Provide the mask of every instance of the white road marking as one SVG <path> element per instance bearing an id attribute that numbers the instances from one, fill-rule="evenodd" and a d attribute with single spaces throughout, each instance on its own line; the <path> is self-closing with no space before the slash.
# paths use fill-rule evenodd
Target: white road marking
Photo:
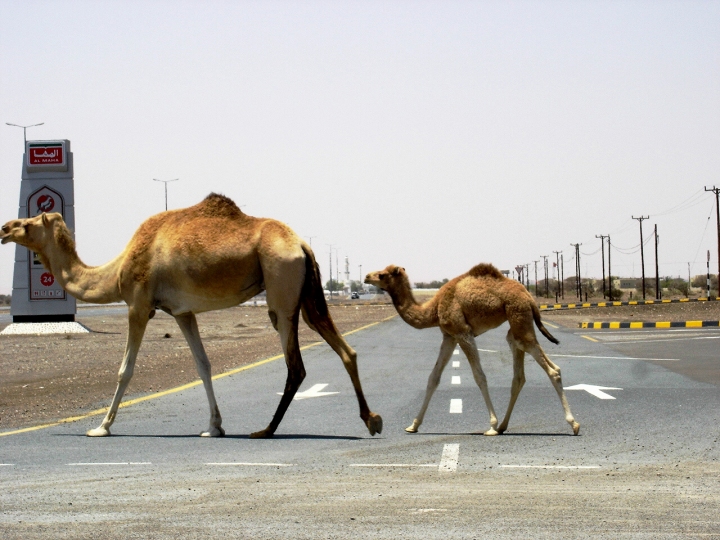
<path id="1" fill-rule="evenodd" d="M 0 464 L 0 467 L 5 467 L 14 466 L 14 464 Z"/>
<path id="2" fill-rule="evenodd" d="M 424 467 L 430 467 L 434 468 L 437 467 L 437 464 L 351 464 L 350 467 L 362 467 L 375 468 L 396 467 L 401 468 Z"/>
<path id="3" fill-rule="evenodd" d="M 612 400 L 617 399 L 601 390 L 622 390 L 622 388 L 600 386 L 584 384 L 579 384 L 573 386 L 563 388 L 566 390 L 584 390 L 591 394 L 600 399 L 608 400 Z"/>
<path id="4" fill-rule="evenodd" d="M 213 463 L 207 463 L 204 465 L 213 466 L 249 466 L 272 467 L 291 467 L 296 465 L 294 464 L 272 463 L 262 463 L 240 462 L 217 462 Z"/>
<path id="5" fill-rule="evenodd" d="M 460 366 L 460 362 L 458 361 L 453 361 L 452 363 L 452 367 L 455 368 L 459 368 Z"/>
<path id="6" fill-rule="evenodd" d="M 141 465 L 151 465 L 151 462 L 79 462 L 77 463 L 69 463 L 68 466 L 118 466 Z"/>
<path id="7" fill-rule="evenodd" d="M 574 355 L 552 354 L 551 357 L 579 358 L 602 359 L 625 360 L 633 360 L 672 361 L 672 362 L 681 360 L 679 359 L 653 358 L 627 357 L 605 356 Z"/>
<path id="8" fill-rule="evenodd" d="M 462 399 L 451 399 L 449 412 L 452 413 L 462 413 Z"/>
<path id="9" fill-rule="evenodd" d="M 499 351 L 493 350 L 482 349 L 478 348 L 478 351 L 483 352 L 496 353 Z"/>
<path id="10" fill-rule="evenodd" d="M 329 384 L 316 384 L 304 392 L 297 392 L 294 397 L 294 400 L 299 400 L 324 396 L 337 394 L 340 392 L 321 392 Z M 278 391 L 277 395 L 282 395 L 284 394 Z"/>
<path id="11" fill-rule="evenodd" d="M 451 383 L 451 384 L 456 385 L 460 385 L 461 383 L 461 377 L 459 376 L 452 376 Z"/>
<path id="12" fill-rule="evenodd" d="M 442 453 L 441 461 L 438 468 L 439 472 L 454 472 L 457 470 L 459 453 L 459 444 L 445 444 Z"/>
<path id="13" fill-rule="evenodd" d="M 453 351 L 453 355 L 459 355 L 460 351 L 456 349 L 456 350 Z"/>
<path id="14" fill-rule="evenodd" d="M 501 468 L 528 468 L 551 469 L 597 469 L 601 467 L 594 465 L 592 466 L 574 466 L 552 465 L 501 465 Z"/>
<path id="15" fill-rule="evenodd" d="M 683 337 L 676 337 L 665 339 L 643 340 L 636 340 L 628 339 L 612 341 L 608 340 L 601 339 L 602 342 L 611 344 L 616 343 L 620 344 L 623 343 L 630 343 L 634 344 L 641 343 L 658 343 L 672 341 L 685 341 L 689 340 L 712 339 L 720 339 L 720 336 L 706 336 L 704 337 L 691 337 L 687 338 Z"/>

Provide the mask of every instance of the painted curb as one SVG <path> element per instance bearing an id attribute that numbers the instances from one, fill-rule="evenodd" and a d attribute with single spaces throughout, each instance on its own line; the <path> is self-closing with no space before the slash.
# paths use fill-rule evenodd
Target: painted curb
<path id="1" fill-rule="evenodd" d="M 547 304 L 537 305 L 541 311 L 548 311 L 570 309 L 578 309 L 599 307 L 632 306 L 652 305 L 657 304 L 682 303 L 693 302 L 720 301 L 720 297 L 712 297 L 708 298 L 703 297 L 699 298 L 689 299 L 647 300 L 643 300 L 623 302 L 619 301 L 592 303 Z"/>
<path id="2" fill-rule="evenodd" d="M 720 327 L 720 321 L 685 321 L 679 322 L 675 321 L 655 322 L 643 322 L 638 321 L 634 322 L 584 322 L 578 323 L 579 328 L 588 329 L 613 329 L 628 328 L 632 329 L 649 328 L 693 328 L 716 327 Z"/>

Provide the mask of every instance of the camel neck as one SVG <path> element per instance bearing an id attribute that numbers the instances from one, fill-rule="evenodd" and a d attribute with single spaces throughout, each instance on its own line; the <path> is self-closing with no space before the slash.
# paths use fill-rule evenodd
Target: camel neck
<path id="1" fill-rule="evenodd" d="M 81 261 L 76 251 L 72 248 L 54 245 L 41 254 L 41 261 L 51 272 L 59 284 L 72 296 L 83 301 L 94 303 L 107 303 L 121 300 L 118 287 L 117 270 L 119 258 L 104 265 L 96 267 L 89 266 Z"/>
<path id="2" fill-rule="evenodd" d="M 421 305 L 416 301 L 408 284 L 404 286 L 397 287 L 392 290 L 388 290 L 394 305 L 400 316 L 404 321 L 415 328 L 420 329 L 438 326 L 439 322 L 437 311 L 437 300 L 436 296 Z"/>

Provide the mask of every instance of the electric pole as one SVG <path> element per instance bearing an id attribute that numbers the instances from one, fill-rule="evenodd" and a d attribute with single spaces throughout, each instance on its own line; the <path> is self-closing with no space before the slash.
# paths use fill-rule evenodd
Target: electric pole
<path id="1" fill-rule="evenodd" d="M 562 252 L 563 251 L 554 251 L 552 252 L 556 254 L 556 267 L 557 287 L 557 293 L 560 294 L 560 285 L 561 281 L 560 274 L 560 261 L 559 257 Z"/>
<path id="2" fill-rule="evenodd" d="M 543 258 L 544 263 L 545 287 L 545 298 L 549 297 L 548 286 L 548 272 L 547 257 L 549 256 L 541 256 L 541 258 Z"/>
<path id="3" fill-rule="evenodd" d="M 609 235 L 607 236 L 608 242 L 608 268 L 609 296 L 609 300 L 613 301 L 612 289 L 613 285 L 612 285 L 611 262 L 611 240 Z"/>
<path id="4" fill-rule="evenodd" d="M 662 296 L 661 292 L 659 274 L 658 250 L 659 238 L 657 232 L 657 223 L 654 227 L 655 247 L 655 260 L 656 282 L 656 299 L 660 300 Z"/>
<path id="5" fill-rule="evenodd" d="M 329 244 L 325 245 L 329 247 L 329 267 L 330 285 L 329 290 L 330 288 L 330 295 L 332 298 L 333 294 L 333 290 L 334 288 L 333 284 L 332 263 L 332 250 L 334 246 Z"/>
<path id="6" fill-rule="evenodd" d="M 644 257 L 643 234 L 642 221 L 649 218 L 649 216 L 641 216 L 636 219 L 633 215 L 632 218 L 638 220 L 640 225 L 640 239 L 641 263 L 642 277 L 643 301 L 646 297 L 645 284 Z"/>
<path id="7" fill-rule="evenodd" d="M 532 262 L 534 262 L 535 278 L 535 295 L 537 298 L 538 294 L 538 289 L 537 270 L 537 264 L 539 261 L 540 260 L 536 260 Z"/>
<path id="8" fill-rule="evenodd" d="M 716 205 L 715 203 L 716 211 L 717 226 L 718 244 L 718 278 L 720 283 L 720 208 L 717 206 L 720 202 L 720 198 L 718 194 L 720 193 L 720 188 L 714 187 L 710 189 L 706 187 L 704 188 L 706 192 L 711 191 L 715 194 L 716 198 Z"/>
<path id="9" fill-rule="evenodd" d="M 170 182 L 180 180 L 178 179 L 166 180 L 152 179 L 155 181 L 162 182 L 164 183 L 165 199 L 165 210 L 166 212 L 168 208 L 167 203 L 167 183 Z"/>
<path id="10" fill-rule="evenodd" d="M 583 244 L 577 243 L 579 244 L 569 244 L 575 248 L 575 254 L 576 262 L 575 266 L 576 274 L 576 296 L 582 300 L 581 288 L 580 265 L 580 261 L 579 246 Z"/>
<path id="11" fill-rule="evenodd" d="M 606 294 L 605 279 L 605 268 L 604 245 L 604 238 L 608 238 L 608 236 L 602 235 L 595 235 L 596 238 L 600 238 L 601 240 L 602 267 L 603 285 L 603 297 L 604 299 Z"/>

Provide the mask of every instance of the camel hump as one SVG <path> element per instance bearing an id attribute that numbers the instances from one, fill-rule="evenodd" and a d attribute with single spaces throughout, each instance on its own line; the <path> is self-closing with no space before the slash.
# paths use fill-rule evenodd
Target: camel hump
<path id="1" fill-rule="evenodd" d="M 200 204 L 202 213 L 210 217 L 225 217 L 230 218 L 242 216 L 242 212 L 233 200 L 221 194 L 219 194 L 212 192 Z"/>
<path id="2" fill-rule="evenodd" d="M 480 263 L 472 268 L 468 273 L 470 276 L 478 278 L 481 277 L 488 277 L 493 278 L 500 279 L 504 278 L 503 274 L 493 265 L 488 263 Z"/>

